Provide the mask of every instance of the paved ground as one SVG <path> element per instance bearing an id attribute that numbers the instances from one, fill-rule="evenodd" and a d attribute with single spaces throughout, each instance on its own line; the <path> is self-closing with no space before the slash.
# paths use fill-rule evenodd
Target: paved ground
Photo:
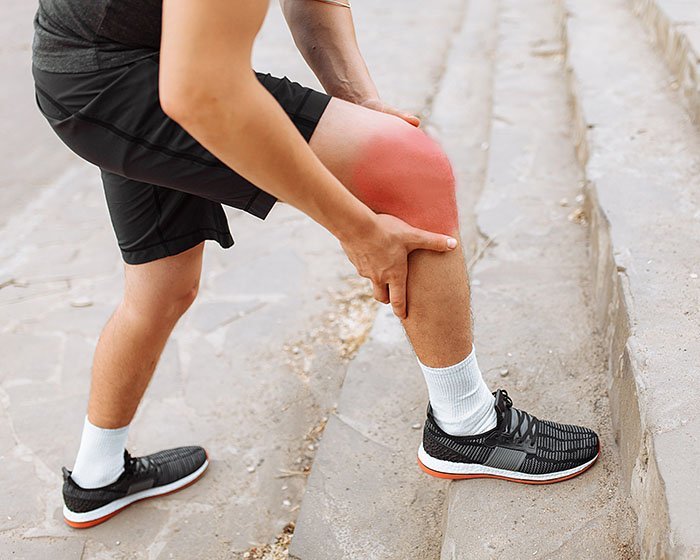
<path id="1" fill-rule="evenodd" d="M 291 521 L 300 521 L 293 553 L 303 560 L 415 560 L 491 558 L 635 558 L 634 521 L 620 483 L 618 457 L 609 419 L 603 350 L 591 316 L 587 266 L 588 239 L 580 204 L 582 175 L 575 161 L 556 8 L 545 0 L 523 4 L 512 0 L 448 0 L 431 6 L 417 0 L 388 0 L 376 6 L 358 3 L 355 10 L 361 44 L 386 101 L 421 114 L 441 138 L 454 163 L 464 240 L 474 269 L 473 294 L 480 361 L 489 385 L 508 389 L 517 405 L 543 418 L 589 424 L 602 434 L 602 461 L 587 475 L 556 487 L 536 487 L 492 481 L 449 483 L 424 476 L 414 464 L 426 395 L 422 379 L 396 320 L 372 302 L 365 282 L 357 279 L 334 239 L 302 214 L 279 204 L 265 223 L 240 213 L 228 212 L 236 246 L 227 251 L 208 245 L 200 297 L 176 329 L 131 431 L 129 449 L 136 454 L 172 445 L 195 443 L 207 445 L 213 464 L 202 482 L 173 496 L 133 507 L 130 512 L 85 533 L 69 529 L 61 521 L 60 466 L 73 463 L 84 415 L 92 351 L 100 329 L 121 296 L 121 265 L 96 172 L 62 147 L 34 110 L 28 64 L 33 6 L 2 1 L 6 16 L 0 28 L 7 47 L 0 51 L 0 69 L 13 80 L 1 93 L 0 118 L 13 134 L 4 137 L 6 171 L 0 182 L 0 482 L 5 490 L 0 511 L 0 557 L 78 559 L 258 558 L 252 550 L 276 541 Z M 255 54 L 255 67 L 314 85 L 274 5 Z M 314 459 L 301 516 L 297 517 Z"/>
<path id="2" fill-rule="evenodd" d="M 621 449 L 623 484 L 628 487 L 638 519 L 638 537 L 643 558 L 700 558 L 700 518 L 697 514 L 700 490 L 696 472 L 700 457 L 698 400 L 700 393 L 698 381 L 700 289 L 698 278 L 700 223 L 700 130 L 688 119 L 699 114 L 698 69 L 696 25 L 700 20 L 700 4 L 678 0 L 595 0 L 570 0 L 565 3 L 570 16 L 566 30 L 572 99 L 576 106 L 579 156 L 585 167 L 593 220 L 592 258 L 599 323 L 606 335 L 611 372 L 608 389 Z M 640 12 L 641 18 L 634 16 L 632 5 Z"/>
<path id="3" fill-rule="evenodd" d="M 587 220 L 582 208 L 583 176 L 574 154 L 564 67 L 560 9 L 549 0 L 501 0 L 499 35 L 494 74 L 493 117 L 489 148 L 488 172 L 476 213 L 484 251 L 472 274 L 475 330 L 486 377 L 492 387 L 506 387 L 516 404 L 541 418 L 590 426 L 601 435 L 601 459 L 589 473 L 568 482 L 548 487 L 504 484 L 492 479 L 475 488 L 464 483 L 450 486 L 448 517 L 442 551 L 442 559 L 491 558 L 604 559 L 629 560 L 639 555 L 635 543 L 636 520 L 619 481 L 619 462 L 606 392 L 606 364 L 591 309 L 592 292 L 589 280 Z M 471 532 L 463 528 L 478 525 L 482 530 Z"/>

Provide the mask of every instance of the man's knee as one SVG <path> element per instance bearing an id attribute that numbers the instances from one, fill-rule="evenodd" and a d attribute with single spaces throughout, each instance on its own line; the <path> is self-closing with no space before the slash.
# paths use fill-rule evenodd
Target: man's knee
<path id="1" fill-rule="evenodd" d="M 157 290 L 158 286 L 154 285 L 138 293 L 133 290 L 127 290 L 122 304 L 132 311 L 142 320 L 155 324 L 169 325 L 176 322 L 189 308 L 197 297 L 199 286 L 198 280 L 193 280 L 189 286 L 184 287 L 180 285 L 174 286 L 161 285 L 162 290 Z"/>
<path id="2" fill-rule="evenodd" d="M 354 190 L 357 196 L 377 213 L 386 213 L 399 217 L 413 226 L 438 233 L 453 234 L 458 228 L 457 209 L 455 199 L 455 181 L 450 162 L 438 143 L 416 128 L 398 124 L 375 134 L 361 147 L 353 174 Z"/>
<path id="3" fill-rule="evenodd" d="M 139 315 L 142 319 L 152 323 L 162 323 L 166 325 L 177 321 L 187 310 L 197 297 L 201 272 L 201 259 L 202 247 L 199 246 L 181 254 L 140 265 L 128 265 L 126 271 L 124 305 Z"/>
<path id="4" fill-rule="evenodd" d="M 196 279 L 191 287 L 184 291 L 179 291 L 171 294 L 169 313 L 172 318 L 178 318 L 184 314 L 194 302 L 198 294 L 199 288 L 199 279 Z"/>

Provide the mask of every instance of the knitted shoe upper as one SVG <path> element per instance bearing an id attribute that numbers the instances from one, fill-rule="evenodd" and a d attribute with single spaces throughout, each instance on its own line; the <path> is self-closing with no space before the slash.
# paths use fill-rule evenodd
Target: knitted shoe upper
<path id="1" fill-rule="evenodd" d="M 443 431 L 437 424 L 429 407 L 423 435 L 423 447 L 430 456 L 442 460 L 459 463 L 475 463 L 530 474 L 544 474 L 562 471 L 577 467 L 593 459 L 599 451 L 598 435 L 588 428 L 543 420 L 512 406 L 512 401 L 505 390 L 499 390 L 494 393 L 496 411 L 498 420 L 495 428 L 485 433 L 471 436 L 452 436 Z"/>
<path id="2" fill-rule="evenodd" d="M 82 513 L 96 509 L 122 497 L 155 487 L 167 485 L 191 474 L 201 467 L 207 459 L 205 450 L 197 445 L 164 450 L 144 457 L 132 457 L 126 450 L 124 454 L 125 461 L 123 474 L 113 483 L 104 487 L 93 489 L 86 489 L 77 485 L 71 477 L 71 471 L 63 467 L 63 495 L 66 506 L 73 512 Z"/>

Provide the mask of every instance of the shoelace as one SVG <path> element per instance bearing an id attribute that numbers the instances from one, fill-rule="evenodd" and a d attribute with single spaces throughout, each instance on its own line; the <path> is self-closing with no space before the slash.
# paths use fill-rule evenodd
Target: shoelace
<path id="1" fill-rule="evenodd" d="M 154 465 L 146 458 L 141 457 L 137 458 L 133 458 L 126 450 L 125 452 L 125 470 L 135 475 L 143 474 L 148 472 L 152 469 Z"/>
<path id="2" fill-rule="evenodd" d="M 504 398 L 506 405 L 507 408 L 511 408 L 513 404 L 513 403 L 506 390 L 504 389 L 501 390 L 501 391 L 504 397 Z"/>
<path id="3" fill-rule="evenodd" d="M 536 421 L 534 417 L 528 413 L 512 407 L 512 399 L 508 396 L 507 392 L 503 389 L 504 401 L 507 408 L 511 410 L 511 414 L 516 413 L 518 419 L 514 430 L 515 438 L 515 442 L 519 444 L 524 443 L 528 440 L 534 440 L 536 433 Z"/>

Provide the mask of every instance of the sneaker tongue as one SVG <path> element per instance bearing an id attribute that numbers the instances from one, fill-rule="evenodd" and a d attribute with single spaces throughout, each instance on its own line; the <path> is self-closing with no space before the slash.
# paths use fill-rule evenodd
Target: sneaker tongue
<path id="1" fill-rule="evenodd" d="M 506 403 L 505 394 L 500 389 L 495 392 L 495 406 L 498 419 L 497 422 L 497 426 L 502 431 L 507 431 L 510 421 L 510 415 L 509 408 Z"/>
<path id="2" fill-rule="evenodd" d="M 495 407 L 499 413 L 499 415 L 505 414 L 508 407 L 507 408 L 504 392 L 500 389 L 498 389 L 495 394 Z"/>

